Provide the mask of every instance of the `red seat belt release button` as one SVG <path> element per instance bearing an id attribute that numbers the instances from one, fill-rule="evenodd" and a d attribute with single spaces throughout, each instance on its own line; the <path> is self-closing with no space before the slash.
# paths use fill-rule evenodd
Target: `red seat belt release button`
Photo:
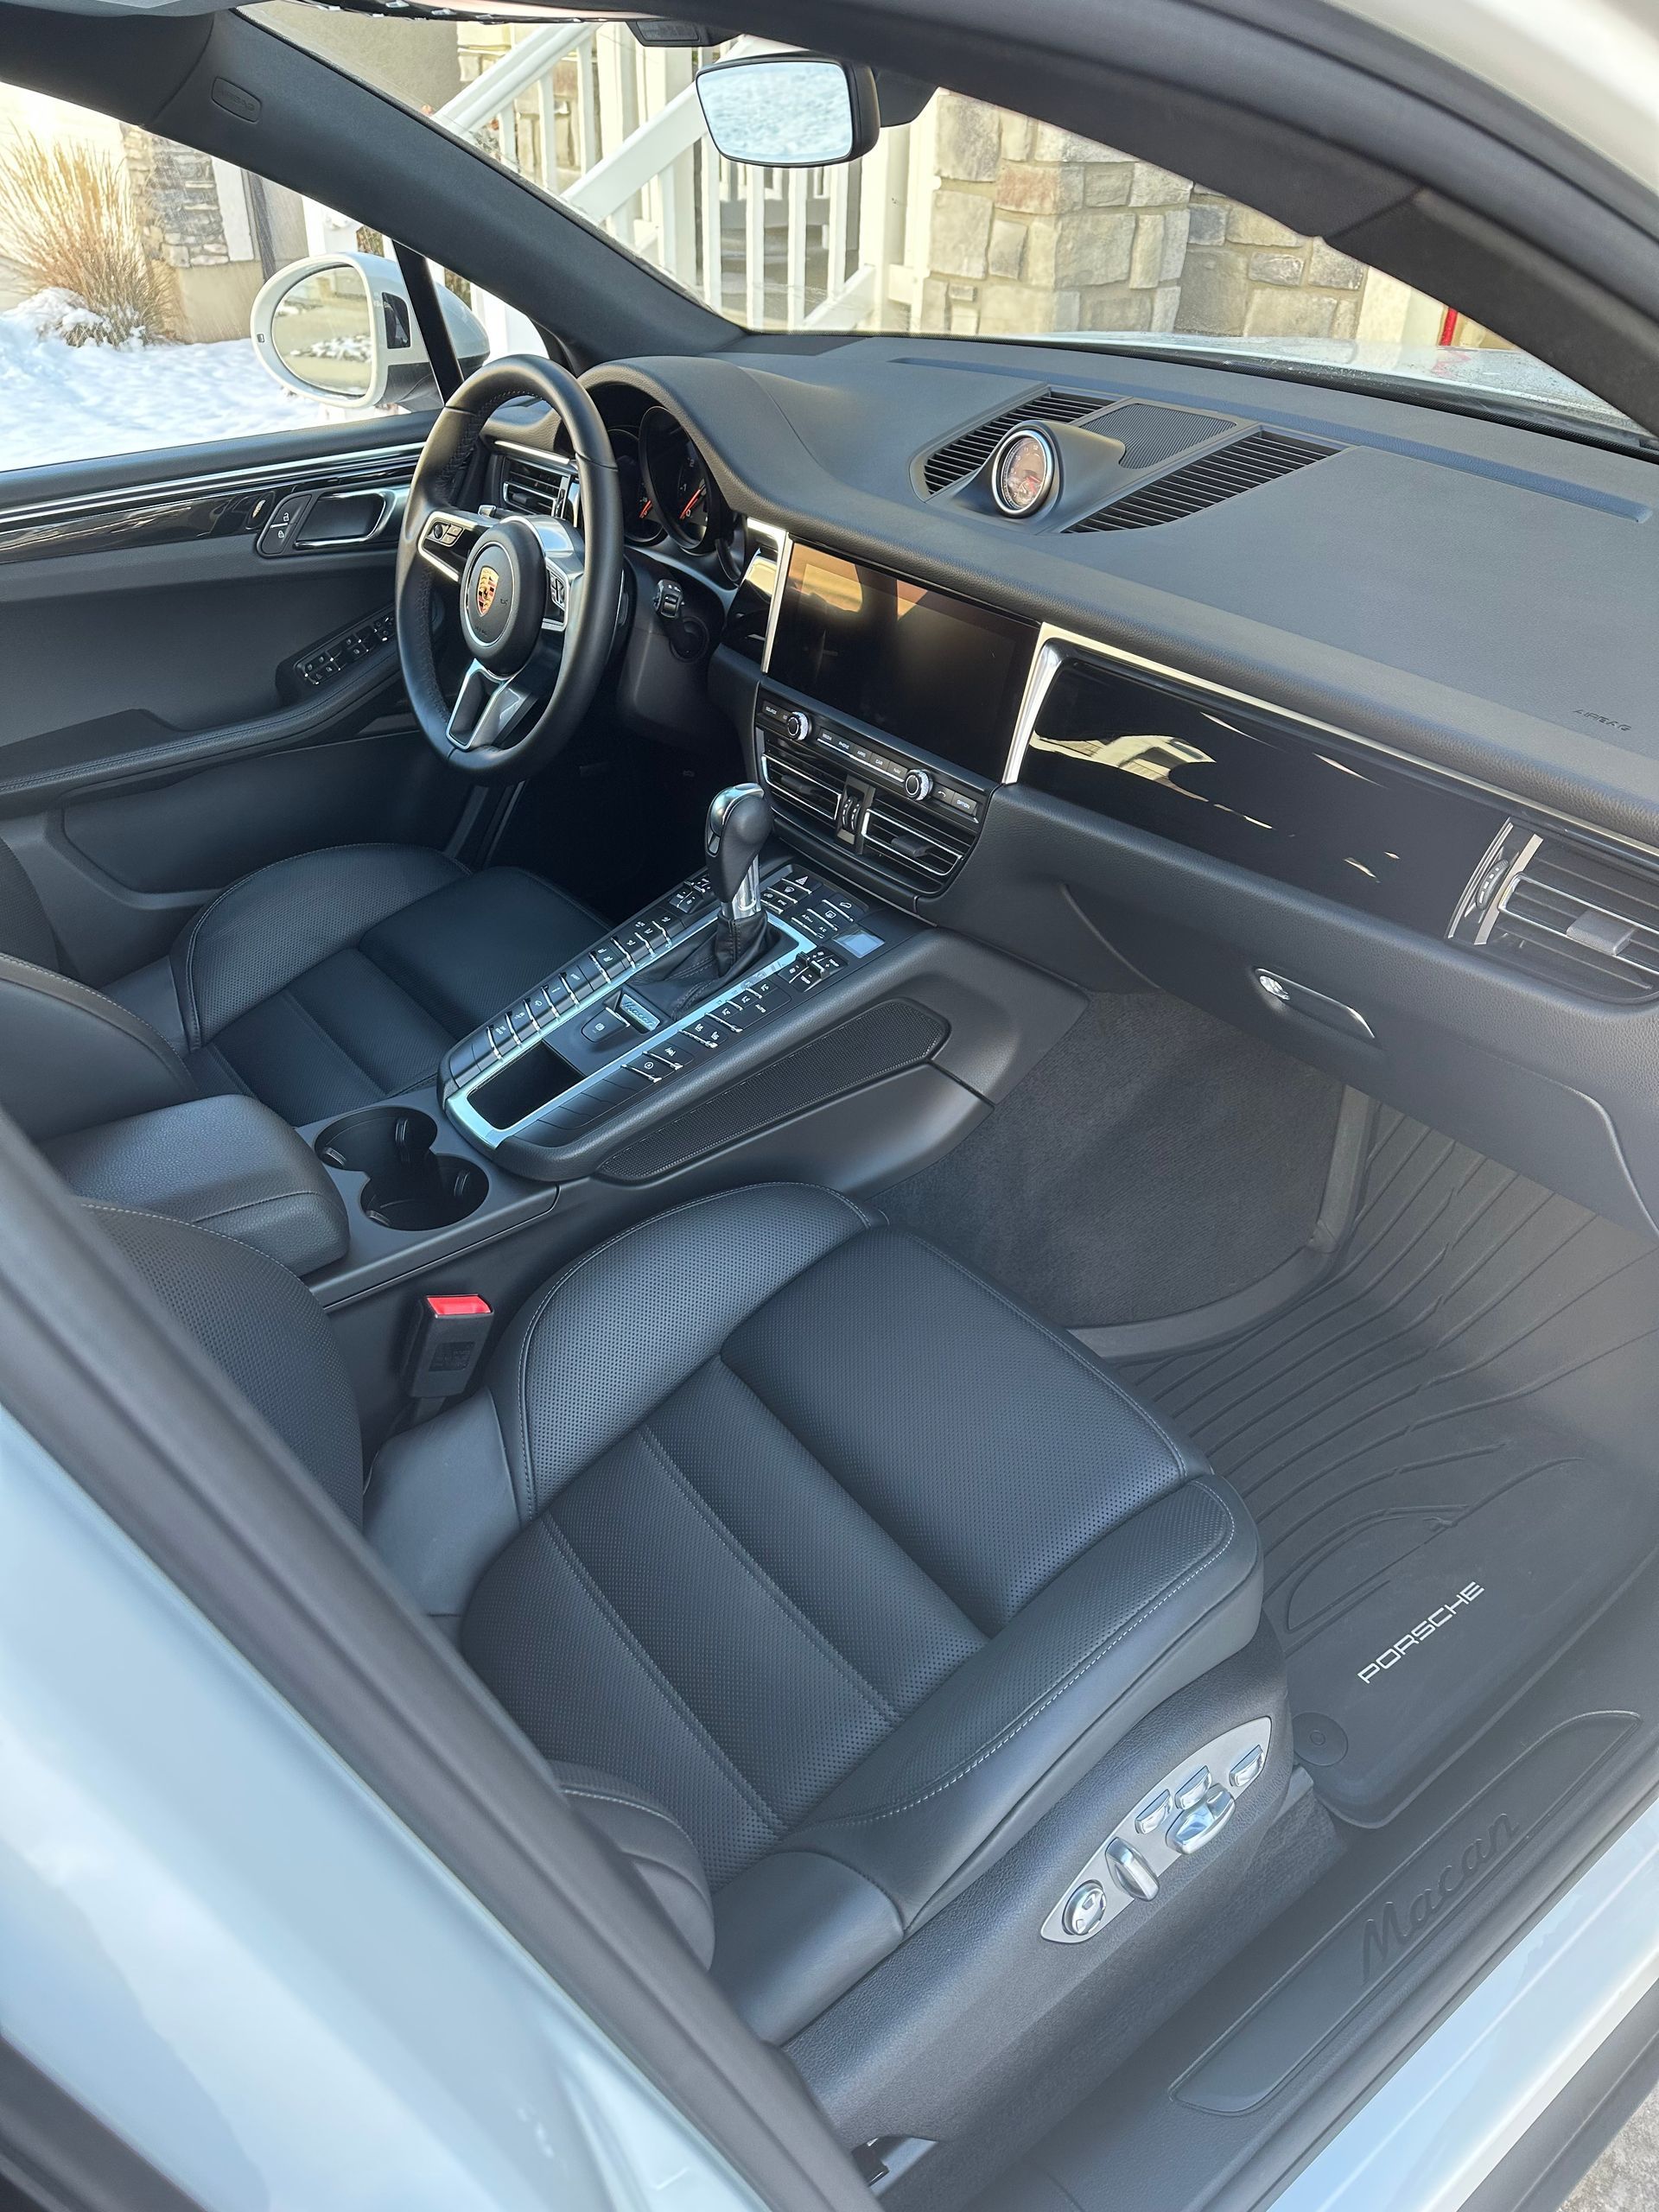
<path id="1" fill-rule="evenodd" d="M 493 1318 L 492 1308 L 484 1298 L 473 1294 L 425 1294 L 416 1301 L 414 1321 L 405 1351 L 402 1376 L 404 1389 L 411 1398 L 426 1399 L 459 1395 L 467 1388 L 487 1340 Z"/>

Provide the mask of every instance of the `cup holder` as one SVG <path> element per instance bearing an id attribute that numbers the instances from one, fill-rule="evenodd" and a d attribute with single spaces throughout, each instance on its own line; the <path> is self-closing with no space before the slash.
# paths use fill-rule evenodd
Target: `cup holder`
<path id="1" fill-rule="evenodd" d="M 325 1165 L 367 1177 L 358 1202 L 369 1219 L 391 1230 L 409 1232 L 436 1230 L 457 1224 L 478 1210 L 487 1192 L 489 1180 L 481 1168 L 457 1156 L 433 1151 L 439 1130 L 430 1116 L 416 1109 L 379 1106 L 353 1113 L 327 1126 L 315 1141 L 314 1150 Z"/>

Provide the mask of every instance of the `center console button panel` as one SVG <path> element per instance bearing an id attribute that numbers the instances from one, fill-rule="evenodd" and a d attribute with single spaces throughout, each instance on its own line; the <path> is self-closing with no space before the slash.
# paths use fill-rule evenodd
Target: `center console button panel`
<path id="1" fill-rule="evenodd" d="M 809 869 L 785 862 L 768 869 L 762 880 L 766 925 L 758 954 L 734 974 L 721 976 L 709 956 L 717 909 L 709 874 L 696 875 L 452 1048 L 444 1064 L 443 1101 L 447 1115 L 480 1149 L 493 1154 L 506 1141 L 553 1153 L 735 1046 L 739 1040 L 827 987 L 913 927 Z"/>

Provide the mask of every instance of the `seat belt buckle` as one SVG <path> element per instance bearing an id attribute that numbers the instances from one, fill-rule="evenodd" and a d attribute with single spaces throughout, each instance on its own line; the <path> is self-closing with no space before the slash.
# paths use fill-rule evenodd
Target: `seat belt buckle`
<path id="1" fill-rule="evenodd" d="M 408 1396 L 417 1401 L 458 1396 L 467 1389 L 489 1335 L 494 1316 L 488 1302 L 475 1294 L 424 1294 L 416 1300 L 414 1320 L 405 1348 L 402 1372 L 402 1387 Z"/>

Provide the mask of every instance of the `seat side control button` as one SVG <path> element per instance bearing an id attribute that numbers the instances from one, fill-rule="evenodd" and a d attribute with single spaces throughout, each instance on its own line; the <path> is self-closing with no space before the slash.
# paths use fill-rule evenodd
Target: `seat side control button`
<path id="1" fill-rule="evenodd" d="M 1187 1860 L 1204 1852 L 1231 1820 L 1241 1794 L 1264 1774 L 1270 1756 L 1274 1722 L 1264 1716 L 1238 1723 L 1188 1750 L 1185 1757 L 1159 1777 L 1141 1777 L 1141 1789 L 1122 1808 L 1115 1825 L 1050 1907 L 1039 1931 L 1044 1942 L 1071 1946 L 1090 1941 L 1123 1914 L 1135 1923 L 1163 1897 Z M 1274 1808 L 1265 1802 L 1260 1809 L 1264 1819 Z"/>
<path id="2" fill-rule="evenodd" d="M 1066 1933 L 1076 1938 L 1084 1938 L 1093 1933 L 1104 1920 L 1108 1907 L 1107 1893 L 1099 1881 L 1089 1880 L 1078 1885 L 1066 1901 L 1063 1915 Z"/>
<path id="3" fill-rule="evenodd" d="M 1224 1787 L 1217 1784 L 1195 1805 L 1178 1814 L 1167 1832 L 1167 1840 L 1173 1849 L 1185 1856 L 1190 1855 L 1211 1841 L 1232 1815 L 1236 1802 Z"/>
<path id="4" fill-rule="evenodd" d="M 1106 1857 L 1112 1878 L 1121 1888 L 1132 1897 L 1149 1903 L 1158 1894 L 1158 1880 L 1145 1859 L 1132 1846 L 1120 1839 L 1114 1839 L 1106 1847 Z"/>
<path id="5" fill-rule="evenodd" d="M 1257 1745 L 1251 1748 L 1230 1770 L 1227 1777 L 1229 1788 L 1236 1792 L 1242 1791 L 1258 1777 L 1265 1762 L 1265 1753 L 1262 1746 Z"/>
<path id="6" fill-rule="evenodd" d="M 1171 1814 L 1173 1804 L 1169 1791 L 1162 1789 L 1135 1815 L 1134 1823 L 1136 1834 L 1145 1836 L 1161 1827 Z"/>

